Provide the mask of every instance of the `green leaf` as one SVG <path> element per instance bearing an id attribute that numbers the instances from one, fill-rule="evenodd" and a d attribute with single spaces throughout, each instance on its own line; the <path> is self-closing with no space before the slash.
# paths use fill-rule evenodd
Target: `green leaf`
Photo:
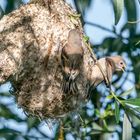
<path id="1" fill-rule="evenodd" d="M 125 103 L 137 106 L 140 106 L 140 98 L 134 98 L 136 99 L 132 99 L 122 100 L 122 103 Z"/>
<path id="2" fill-rule="evenodd" d="M 136 21 L 137 19 L 137 6 L 136 1 L 132 0 L 126 0 L 124 1 L 125 5 L 126 11 L 127 20 L 130 21 Z M 137 27 L 137 24 L 128 24 L 128 28 L 125 29 L 129 30 L 130 34 L 130 36 L 136 35 L 135 34 L 137 29 L 136 25 Z"/>
<path id="3" fill-rule="evenodd" d="M 100 111 L 97 109 L 95 109 L 95 113 L 99 118 L 100 116 Z"/>
<path id="4" fill-rule="evenodd" d="M 115 115 L 114 114 L 112 110 L 106 110 L 105 109 L 104 114 L 101 115 L 100 118 L 105 118 L 111 116 Z"/>
<path id="5" fill-rule="evenodd" d="M 116 122 L 119 123 L 120 112 L 118 103 L 115 101 L 115 114 Z"/>
<path id="6" fill-rule="evenodd" d="M 108 130 L 108 127 L 105 119 L 104 118 L 103 123 L 104 130 Z"/>
<path id="7" fill-rule="evenodd" d="M 92 1 L 90 0 L 74 0 L 75 5 L 77 5 L 79 10 L 81 10 L 79 12 L 83 14 L 81 15 L 84 15 L 86 11 L 87 7 L 88 9 L 89 7 L 90 6 Z"/>
<path id="8" fill-rule="evenodd" d="M 136 117 L 136 118 L 140 120 L 140 111 L 139 113 L 140 110 L 136 109 L 137 108 L 133 108 L 131 107 L 126 105 L 127 106 L 124 106 L 125 113 L 126 111 L 129 115 L 133 116 L 132 115 Z"/>
<path id="9" fill-rule="evenodd" d="M 95 130 L 97 131 L 94 130 L 90 132 L 90 135 L 95 135 L 103 133 L 102 132 L 102 131 Z"/>
<path id="10" fill-rule="evenodd" d="M 99 125 L 97 123 L 93 122 L 92 125 L 92 129 L 101 131 L 102 130 L 104 129 Z"/>
<path id="11" fill-rule="evenodd" d="M 120 95 L 121 97 L 126 96 L 130 94 L 131 94 L 134 89 L 134 87 L 126 91 Z"/>
<path id="12" fill-rule="evenodd" d="M 0 136 L 8 134 L 15 134 L 20 135 L 22 133 L 20 131 L 12 129 L 6 127 L 1 129 L 0 130 Z"/>
<path id="13" fill-rule="evenodd" d="M 114 7 L 115 21 L 115 25 L 119 22 L 120 18 L 121 17 L 124 6 L 124 0 L 115 0 L 113 1 Z"/>
<path id="14" fill-rule="evenodd" d="M 134 45 L 136 46 L 140 44 L 140 40 Z"/>
<path id="15" fill-rule="evenodd" d="M 5 118 L 6 119 L 13 119 L 18 122 L 20 122 L 25 121 L 18 116 L 18 115 L 13 113 L 11 109 L 7 107 L 7 106 L 0 103 L 0 116 Z"/>
<path id="16" fill-rule="evenodd" d="M 30 117 L 27 118 L 28 131 L 30 131 L 30 129 L 32 129 L 34 127 L 38 126 L 40 123 L 38 119 Z"/>
<path id="17" fill-rule="evenodd" d="M 123 133 L 122 140 L 132 140 L 132 129 L 131 124 L 126 114 L 124 114 L 123 127 Z"/>
<path id="18" fill-rule="evenodd" d="M 84 36 L 83 38 L 84 42 L 88 42 L 89 41 L 89 37 L 88 36 Z"/>
<path id="19" fill-rule="evenodd" d="M 132 108 L 139 113 L 140 113 L 140 107 L 135 107 L 137 108 Z"/>
<path id="20" fill-rule="evenodd" d="M 112 99 L 113 97 L 113 95 L 109 95 L 108 94 L 107 99 Z"/>
<path id="21" fill-rule="evenodd" d="M 140 19 L 139 19 L 135 21 L 128 21 L 128 23 L 132 24 L 136 24 L 140 22 Z"/>

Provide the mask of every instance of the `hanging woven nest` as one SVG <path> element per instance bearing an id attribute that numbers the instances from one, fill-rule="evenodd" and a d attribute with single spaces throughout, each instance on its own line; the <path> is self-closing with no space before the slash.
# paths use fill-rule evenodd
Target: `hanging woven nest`
<path id="1" fill-rule="evenodd" d="M 0 46 L 0 82 L 3 83 L 6 81 L 10 80 L 14 87 L 16 91 L 14 95 L 17 103 L 23 110 L 29 114 L 43 118 L 55 118 L 63 116 L 70 112 L 75 110 L 82 106 L 87 100 L 87 88 L 88 80 L 90 76 L 91 72 L 91 68 L 94 64 L 89 51 L 86 46 L 84 41 L 82 42 L 82 46 L 84 50 L 84 55 L 83 66 L 77 79 L 77 83 L 78 91 L 76 94 L 65 94 L 62 89 L 63 77 L 61 64 L 60 55 L 61 50 L 66 42 L 67 42 L 68 34 L 71 29 L 75 29 L 79 30 L 82 40 L 84 36 L 83 32 L 79 17 L 73 9 L 69 6 L 62 0 L 58 0 L 46 1 L 46 4 L 42 1 L 34 1 L 29 4 L 21 6 L 18 10 L 16 10 L 8 15 L 4 16 L 0 22 Z"/>

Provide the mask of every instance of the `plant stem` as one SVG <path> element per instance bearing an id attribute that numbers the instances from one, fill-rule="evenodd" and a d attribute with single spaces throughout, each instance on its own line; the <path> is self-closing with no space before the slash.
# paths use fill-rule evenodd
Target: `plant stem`
<path id="1" fill-rule="evenodd" d="M 122 104 L 121 100 L 119 100 L 117 96 L 116 96 L 112 90 L 110 90 L 111 95 L 113 96 L 116 101 L 118 101 L 123 107 L 123 102 Z"/>

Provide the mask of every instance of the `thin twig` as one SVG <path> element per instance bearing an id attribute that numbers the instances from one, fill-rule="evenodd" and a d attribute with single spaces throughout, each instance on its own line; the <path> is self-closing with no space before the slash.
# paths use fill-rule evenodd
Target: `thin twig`
<path id="1" fill-rule="evenodd" d="M 58 140 L 64 140 L 64 135 L 63 122 L 62 121 L 60 122 L 59 133 Z"/>
<path id="2" fill-rule="evenodd" d="M 94 26 L 109 32 L 116 35 L 112 30 L 105 27 L 97 24 L 95 23 L 93 23 L 89 21 L 85 21 L 85 24 L 87 24 L 91 26 Z"/>
<path id="3" fill-rule="evenodd" d="M 45 134 L 44 134 L 36 125 L 35 128 L 43 137 L 48 138 L 50 138 Z"/>

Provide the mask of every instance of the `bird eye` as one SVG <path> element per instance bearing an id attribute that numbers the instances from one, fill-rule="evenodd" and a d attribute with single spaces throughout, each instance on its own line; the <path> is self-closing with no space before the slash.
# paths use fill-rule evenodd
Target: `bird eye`
<path id="1" fill-rule="evenodd" d="M 120 65 L 123 65 L 123 62 L 120 62 Z"/>

